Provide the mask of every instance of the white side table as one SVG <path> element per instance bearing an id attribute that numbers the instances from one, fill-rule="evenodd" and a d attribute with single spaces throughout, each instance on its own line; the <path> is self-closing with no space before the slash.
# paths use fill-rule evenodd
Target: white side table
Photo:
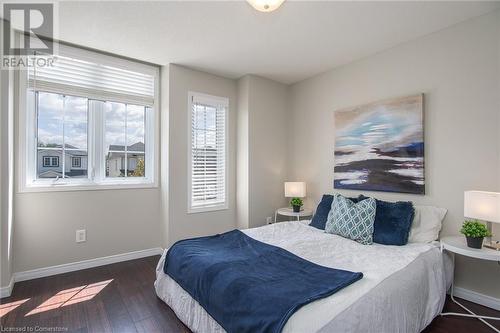
<path id="1" fill-rule="evenodd" d="M 298 213 L 294 212 L 292 208 L 288 207 L 284 208 L 280 208 L 275 211 L 275 215 L 274 222 L 275 224 L 277 221 L 277 215 L 293 217 L 297 219 L 299 222 L 301 217 L 312 217 L 313 213 L 312 209 L 305 208 L 303 209 L 299 212 Z"/>
<path id="2" fill-rule="evenodd" d="M 473 258 L 485 260 L 496 261 L 500 264 L 500 251 L 493 250 L 488 248 L 476 249 L 468 247 L 464 236 L 456 236 L 452 237 L 445 237 L 441 239 L 441 251 L 445 250 L 452 253 L 453 267 L 455 267 L 455 254 L 457 254 Z M 477 318 L 496 332 L 500 333 L 500 331 L 483 319 L 496 320 L 500 320 L 500 318 L 498 317 L 481 316 L 476 314 L 457 301 L 454 297 L 454 276 L 453 274 L 450 296 L 453 302 L 457 304 L 470 314 L 466 314 L 449 312 L 445 313 L 441 313 L 441 316 L 451 315 Z"/>

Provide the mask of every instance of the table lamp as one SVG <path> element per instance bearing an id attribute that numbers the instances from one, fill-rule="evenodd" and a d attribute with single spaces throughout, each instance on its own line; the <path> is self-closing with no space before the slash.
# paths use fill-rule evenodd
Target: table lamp
<path id="1" fill-rule="evenodd" d="M 285 193 L 285 197 L 292 198 L 304 198 L 306 195 L 306 183 L 304 182 L 285 182 L 284 185 Z"/>
<path id="2" fill-rule="evenodd" d="M 500 223 L 500 193 L 495 192 L 475 191 L 464 191 L 464 217 L 469 218 L 477 219 L 487 223 L 487 227 L 490 232 L 492 231 L 492 223 Z M 500 241 L 492 241 L 491 237 L 486 239 L 484 246 L 490 248 L 500 251 Z"/>

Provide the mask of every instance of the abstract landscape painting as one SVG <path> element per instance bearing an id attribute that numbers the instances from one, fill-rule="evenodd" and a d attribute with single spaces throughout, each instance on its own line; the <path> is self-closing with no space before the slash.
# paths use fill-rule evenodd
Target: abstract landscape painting
<path id="1" fill-rule="evenodd" d="M 334 188 L 339 189 L 348 189 L 425 194 L 424 169 L 423 101 L 423 94 L 416 95 L 377 102 L 337 111 L 335 113 L 335 147 Z"/>

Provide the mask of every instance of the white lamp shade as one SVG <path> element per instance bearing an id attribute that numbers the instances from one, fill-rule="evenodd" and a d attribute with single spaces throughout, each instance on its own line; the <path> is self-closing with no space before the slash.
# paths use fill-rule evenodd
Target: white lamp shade
<path id="1" fill-rule="evenodd" d="M 285 197 L 295 197 L 302 198 L 306 196 L 306 183 L 304 182 L 285 182 Z"/>
<path id="2" fill-rule="evenodd" d="M 482 221 L 500 223 L 500 193 L 493 192 L 475 191 L 464 191 L 464 216 L 468 218 L 472 218 L 482 220 Z"/>

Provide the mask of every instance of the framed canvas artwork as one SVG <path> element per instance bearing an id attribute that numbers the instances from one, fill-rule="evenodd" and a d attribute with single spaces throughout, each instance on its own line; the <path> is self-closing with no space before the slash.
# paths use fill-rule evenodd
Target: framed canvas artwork
<path id="1" fill-rule="evenodd" d="M 424 163 L 423 103 L 423 94 L 386 100 L 336 111 L 334 116 L 335 128 L 334 188 L 419 194 L 425 194 Z"/>

